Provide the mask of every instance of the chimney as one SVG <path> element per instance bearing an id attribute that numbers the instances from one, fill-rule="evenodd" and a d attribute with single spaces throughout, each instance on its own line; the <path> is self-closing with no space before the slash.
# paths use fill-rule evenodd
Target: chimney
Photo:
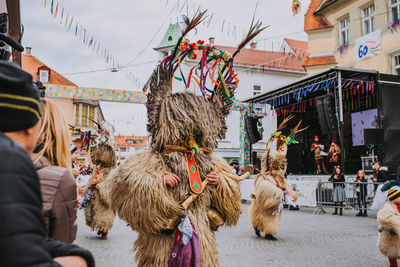
<path id="1" fill-rule="evenodd" d="M 209 44 L 212 44 L 213 46 L 215 39 L 215 37 L 209 37 Z"/>
<path id="2" fill-rule="evenodd" d="M 253 40 L 250 44 L 250 48 L 252 49 L 256 49 L 256 42 L 254 41 Z"/>
<path id="3" fill-rule="evenodd" d="M 25 51 L 26 53 L 26 55 L 31 55 L 31 52 L 32 48 L 30 47 L 26 47 Z"/>

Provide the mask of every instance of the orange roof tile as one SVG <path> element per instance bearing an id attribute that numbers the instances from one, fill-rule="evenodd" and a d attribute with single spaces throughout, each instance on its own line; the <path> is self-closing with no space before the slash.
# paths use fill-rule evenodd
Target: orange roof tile
<path id="1" fill-rule="evenodd" d="M 293 71 L 306 72 L 302 66 L 303 62 L 295 57 L 287 54 L 283 52 L 276 52 L 261 50 L 244 48 L 237 55 L 234 60 L 234 65 L 251 66 L 258 66 L 260 69 L 265 68 L 287 70 Z M 232 54 L 236 51 L 236 47 L 232 47 L 216 45 L 216 48 L 226 51 Z"/>
<path id="2" fill-rule="evenodd" d="M 284 41 L 290 46 L 293 51 L 299 52 L 301 53 L 300 57 L 301 59 L 305 59 L 308 55 L 308 42 L 304 41 L 294 40 L 295 39 L 284 38 Z"/>
<path id="3" fill-rule="evenodd" d="M 119 136 L 114 136 L 114 146 L 120 146 L 137 147 L 146 147 L 147 145 L 147 137 L 145 136 L 123 136 L 117 135 Z M 141 140 L 142 142 L 141 144 L 137 143 L 135 144 L 131 143 L 127 143 L 127 140 Z"/>
<path id="4" fill-rule="evenodd" d="M 39 80 L 39 69 L 44 67 L 50 70 L 49 73 L 49 83 L 54 84 L 63 85 L 74 86 L 78 86 L 60 74 L 43 63 L 35 57 L 32 55 L 27 55 L 23 54 L 22 57 L 22 66 L 23 70 L 24 70 L 32 75 L 34 81 L 35 80 Z"/>
<path id="5" fill-rule="evenodd" d="M 327 65 L 337 64 L 336 60 L 334 55 L 330 55 L 328 56 L 310 57 L 307 58 L 303 65 L 303 66 L 307 67 L 308 66 Z"/>
<path id="6" fill-rule="evenodd" d="M 311 0 L 311 2 L 307 11 L 305 15 L 304 30 L 307 31 L 311 30 L 329 28 L 334 26 L 323 16 L 321 15 L 315 15 L 314 13 L 320 5 L 323 0 Z"/>
<path id="7" fill-rule="evenodd" d="M 309 50 L 308 49 L 308 42 L 304 41 L 294 40 L 295 39 L 284 38 L 284 39 L 290 47 L 295 48 L 300 48 L 305 51 Z"/>

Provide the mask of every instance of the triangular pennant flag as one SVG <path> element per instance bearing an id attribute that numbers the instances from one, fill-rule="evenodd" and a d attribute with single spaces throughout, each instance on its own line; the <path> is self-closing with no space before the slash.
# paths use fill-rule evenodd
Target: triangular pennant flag
<path id="1" fill-rule="evenodd" d="M 68 26 L 68 30 L 66 31 L 70 31 L 74 18 L 72 17 Z M 76 37 L 76 34 L 75 35 Z"/>
<path id="2" fill-rule="evenodd" d="M 67 27 L 69 15 L 69 14 L 68 12 L 66 18 L 65 22 L 64 27 Z"/>
<path id="3" fill-rule="evenodd" d="M 60 19 L 60 23 L 61 25 L 63 21 L 64 11 L 64 7 L 62 7 L 61 15 Z"/>
<path id="4" fill-rule="evenodd" d="M 53 19 L 56 18 L 58 11 L 58 2 L 57 2 L 54 14 Z"/>
<path id="5" fill-rule="evenodd" d="M 51 3 L 50 12 L 52 16 L 53 14 L 53 10 L 54 0 L 52 0 Z"/>

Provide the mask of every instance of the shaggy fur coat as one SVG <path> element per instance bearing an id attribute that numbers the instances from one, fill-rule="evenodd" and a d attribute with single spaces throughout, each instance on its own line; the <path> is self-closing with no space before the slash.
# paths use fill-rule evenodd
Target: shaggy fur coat
<path id="1" fill-rule="evenodd" d="M 390 202 L 385 202 L 380 209 L 378 213 L 377 218 L 378 222 L 382 228 L 381 232 L 378 239 L 378 248 L 381 253 L 386 256 L 392 258 L 400 258 L 400 214 L 394 204 Z"/>
<path id="2" fill-rule="evenodd" d="M 250 217 L 252 225 L 266 234 L 274 234 L 278 233 L 281 214 L 272 215 L 272 214 L 278 205 L 282 197 L 283 191 L 279 186 L 279 179 L 283 182 L 283 186 L 288 190 L 292 189 L 287 183 L 285 176 L 286 168 L 286 156 L 276 151 L 268 151 L 264 155 L 262 159 L 261 173 L 257 176 L 254 184 L 255 194 L 255 199 L 253 199 L 250 209 Z"/>
<path id="3" fill-rule="evenodd" d="M 152 150 L 132 155 L 128 158 L 116 169 L 112 172 L 110 180 L 112 207 L 118 212 L 118 216 L 127 222 L 131 228 L 139 233 L 133 249 L 136 253 L 135 257 L 139 266 L 167 266 L 174 240 L 175 232 L 171 234 L 165 234 L 163 230 L 167 229 L 170 219 L 178 216 L 183 217 L 185 213 L 181 205 L 184 200 L 190 196 L 189 184 L 186 164 L 183 152 L 173 152 L 166 155 Z M 230 226 L 234 225 L 238 222 L 241 212 L 240 188 L 238 183 L 220 174 L 220 180 L 218 185 L 208 185 L 204 190 L 194 201 L 188 210 L 188 214 L 191 218 L 200 239 L 200 256 L 201 266 L 207 267 L 212 266 L 219 266 L 219 262 L 214 233 L 210 228 L 210 221 L 206 213 L 212 209 L 220 215 L 225 225 Z M 196 157 L 201 177 L 203 181 L 213 166 L 208 166 L 211 162 L 225 171 L 232 173 L 230 166 L 223 160 L 201 152 Z M 179 185 L 172 189 L 164 184 L 163 177 L 168 171 L 177 174 L 180 179 Z"/>
<path id="4" fill-rule="evenodd" d="M 86 224 L 94 230 L 99 231 L 105 231 L 110 230 L 113 224 L 115 217 L 115 213 L 109 206 L 110 201 L 109 196 L 108 188 L 105 182 L 110 173 L 113 168 L 103 168 L 100 173 L 98 179 L 97 185 L 100 185 L 100 189 L 95 188 L 95 186 L 91 186 L 95 175 L 100 168 L 101 167 L 95 167 L 93 174 L 87 185 L 85 190 L 84 195 L 90 190 L 92 191 L 92 197 L 90 201 L 84 211 L 85 214 Z"/>
<path id="5" fill-rule="evenodd" d="M 101 231 L 106 231 L 112 228 L 115 217 L 115 212 L 110 207 L 110 188 L 106 182 L 109 178 L 110 173 L 116 165 L 116 155 L 114 149 L 109 144 L 100 144 L 96 147 L 92 148 L 91 155 L 91 159 L 95 166 L 91 178 L 87 184 L 85 189 L 84 196 L 90 189 L 92 193 L 92 197 L 85 210 L 85 214 L 86 224 L 94 230 Z M 93 185 L 91 183 L 100 169 L 100 173 L 96 185 Z M 101 187 L 99 189 L 95 188 L 97 184 Z"/>

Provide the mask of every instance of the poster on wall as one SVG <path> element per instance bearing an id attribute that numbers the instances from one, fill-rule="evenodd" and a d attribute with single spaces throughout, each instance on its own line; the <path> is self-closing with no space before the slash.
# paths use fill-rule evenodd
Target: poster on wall
<path id="1" fill-rule="evenodd" d="M 370 109 L 372 110 L 367 110 L 359 112 L 353 113 L 351 114 L 352 132 L 352 145 L 355 146 L 361 146 L 365 145 L 364 138 L 364 129 L 367 129 L 378 128 L 378 116 L 377 109 Z"/>
<path id="2" fill-rule="evenodd" d="M 298 198 L 295 204 L 299 206 L 316 207 L 316 191 L 318 183 L 317 181 L 304 181 L 290 180 L 292 181 L 288 181 L 294 191 L 298 194 Z"/>
<path id="3" fill-rule="evenodd" d="M 355 41 L 355 45 L 356 61 L 359 61 L 365 58 L 374 56 L 381 53 L 381 30 L 377 30 L 354 40 Z"/>

